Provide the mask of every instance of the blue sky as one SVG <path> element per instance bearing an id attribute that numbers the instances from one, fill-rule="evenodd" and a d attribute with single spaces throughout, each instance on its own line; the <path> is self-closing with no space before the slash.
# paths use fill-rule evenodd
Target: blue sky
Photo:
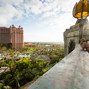
<path id="1" fill-rule="evenodd" d="M 63 42 L 63 33 L 65 30 L 66 29 L 70 27 L 70 26 L 75 24 L 76 20 L 72 15 L 72 10 L 74 5 L 78 0 L 0 0 L 0 26 L 4 26 L 8 27 L 13 24 L 17 27 L 20 25 L 23 27 L 24 33 L 24 41 L 27 42 Z"/>

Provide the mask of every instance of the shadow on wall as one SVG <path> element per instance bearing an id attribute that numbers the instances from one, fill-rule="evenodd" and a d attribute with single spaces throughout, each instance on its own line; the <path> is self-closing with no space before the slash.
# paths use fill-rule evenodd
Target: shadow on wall
<path id="1" fill-rule="evenodd" d="M 75 43 L 74 40 L 71 40 L 69 43 L 69 49 L 68 53 L 72 52 L 73 51 L 75 47 Z"/>
<path id="2" fill-rule="evenodd" d="M 3 47 L 12 48 L 12 43 L 7 43 L 9 44 L 0 44 L 0 47 Z"/>

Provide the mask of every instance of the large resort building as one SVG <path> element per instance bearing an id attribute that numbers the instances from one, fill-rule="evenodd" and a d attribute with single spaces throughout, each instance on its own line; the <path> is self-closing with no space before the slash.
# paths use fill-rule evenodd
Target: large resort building
<path id="1" fill-rule="evenodd" d="M 5 27 L 0 27 L 0 46 L 7 46 L 8 48 L 19 49 L 23 48 L 24 46 L 24 38 L 23 34 L 24 36 L 23 29 L 20 25 L 17 29 L 14 25 L 10 26 L 9 28 Z"/>

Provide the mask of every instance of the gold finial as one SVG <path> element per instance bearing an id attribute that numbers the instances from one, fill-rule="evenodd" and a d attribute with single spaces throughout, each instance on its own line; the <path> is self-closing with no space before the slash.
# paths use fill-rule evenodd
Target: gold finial
<path id="1" fill-rule="evenodd" d="M 89 0 L 81 0 L 77 3 L 76 3 L 73 9 L 73 17 L 78 18 L 86 18 L 89 14 Z"/>

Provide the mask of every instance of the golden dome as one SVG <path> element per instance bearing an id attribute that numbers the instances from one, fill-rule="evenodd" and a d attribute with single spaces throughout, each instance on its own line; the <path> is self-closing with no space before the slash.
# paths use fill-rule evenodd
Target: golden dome
<path id="1" fill-rule="evenodd" d="M 76 3 L 73 9 L 73 16 L 76 18 L 83 18 L 88 16 L 89 14 L 89 0 L 81 0 L 77 3 Z"/>

